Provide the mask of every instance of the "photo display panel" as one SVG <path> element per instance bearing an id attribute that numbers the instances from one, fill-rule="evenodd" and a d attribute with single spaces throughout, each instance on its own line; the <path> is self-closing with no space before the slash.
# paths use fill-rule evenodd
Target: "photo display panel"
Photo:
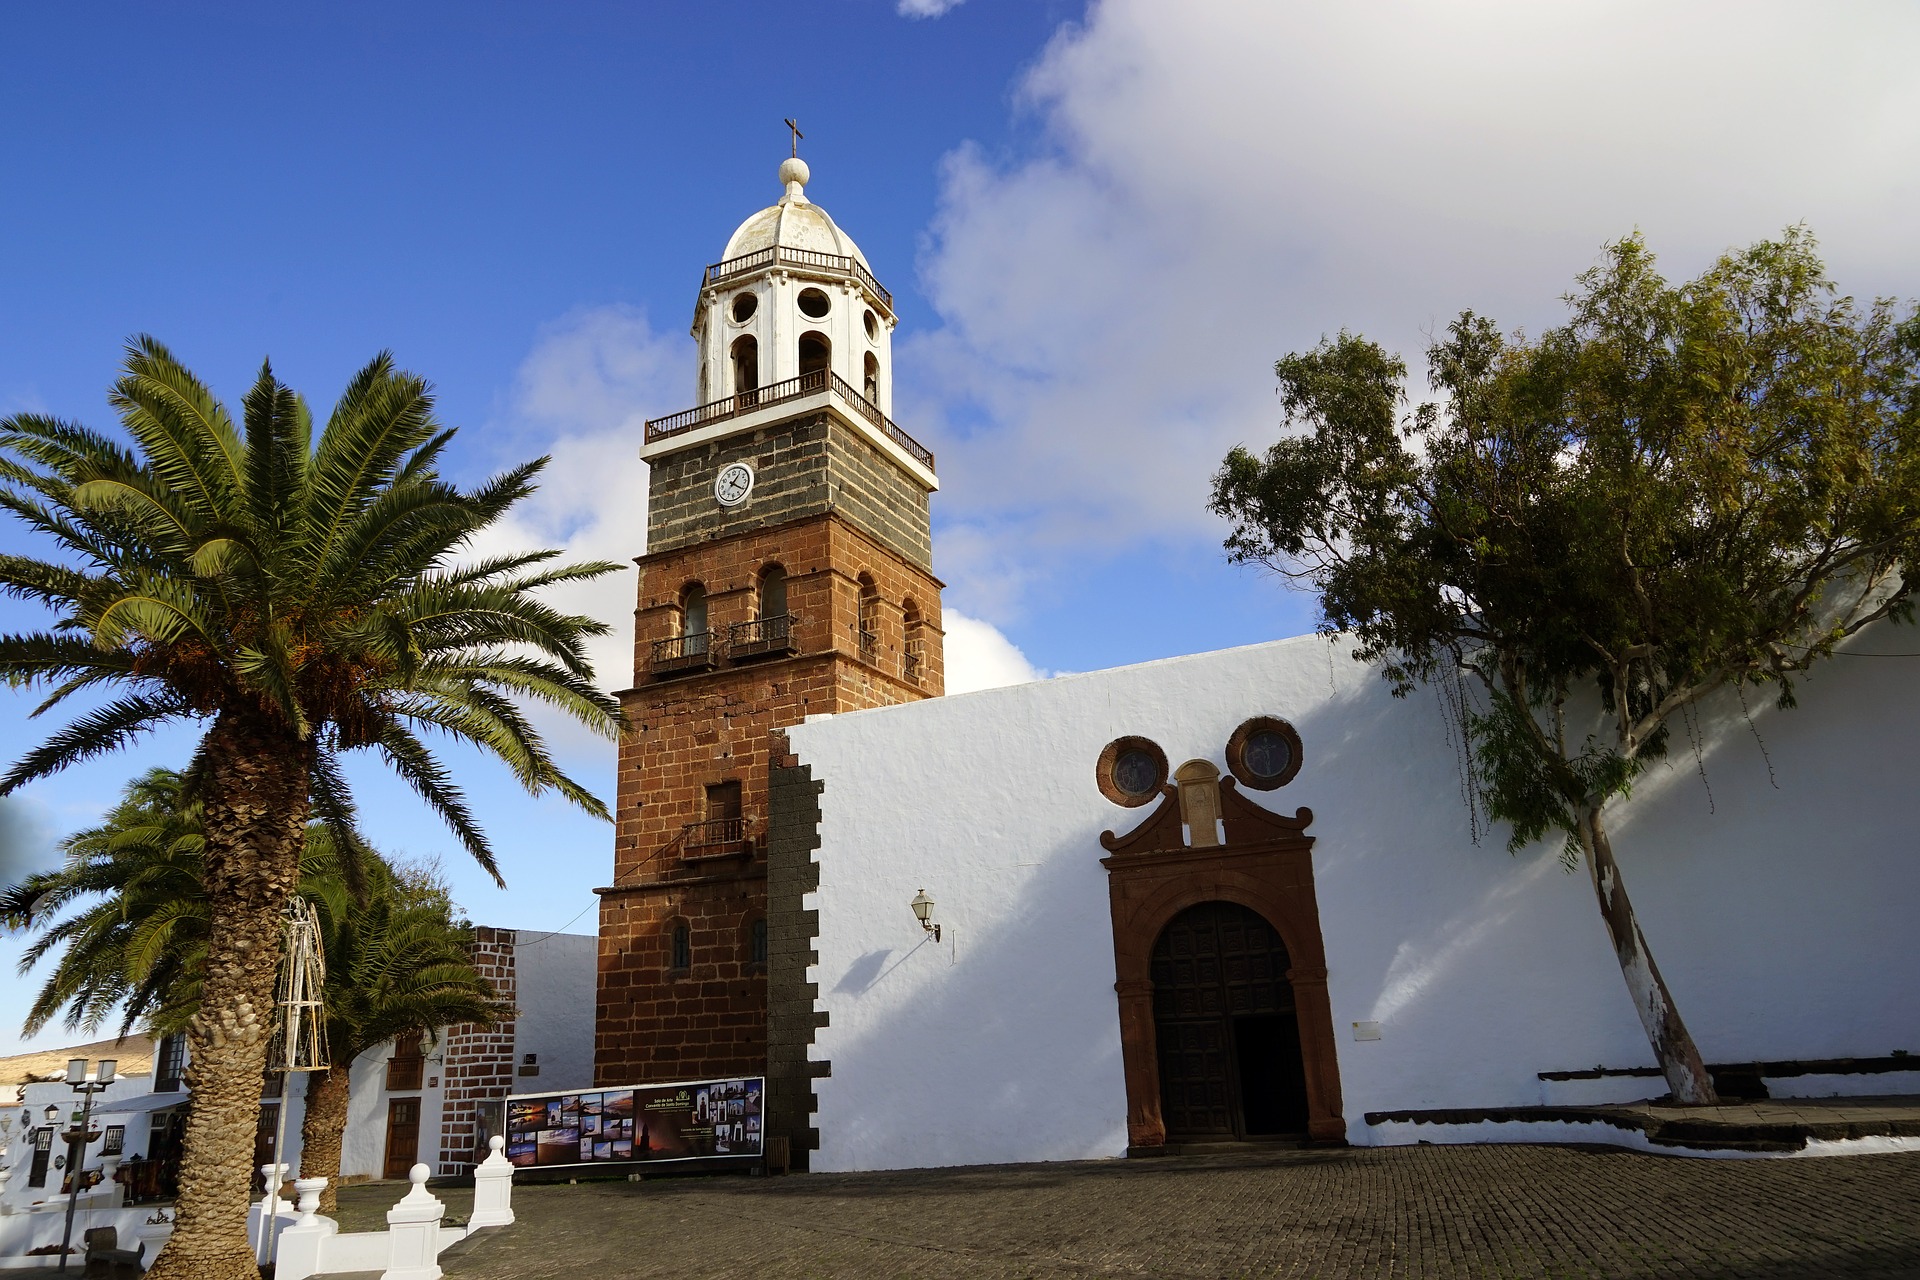
<path id="1" fill-rule="evenodd" d="M 506 1156 L 516 1167 L 533 1168 L 716 1158 L 759 1157 L 763 1152 L 763 1076 L 581 1091 L 511 1095 L 506 1102 Z"/>

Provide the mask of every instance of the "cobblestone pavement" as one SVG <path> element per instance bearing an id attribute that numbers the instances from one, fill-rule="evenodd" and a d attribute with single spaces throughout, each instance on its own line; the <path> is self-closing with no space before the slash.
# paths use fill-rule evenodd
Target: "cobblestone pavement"
<path id="1" fill-rule="evenodd" d="M 1748 1277 L 1920 1277 L 1920 1154 L 1777 1160 L 1711 1160 L 1653 1156 L 1614 1149 L 1515 1145 L 1280 1151 L 1259 1154 L 776 1178 L 717 1177 L 516 1187 L 516 1224 L 457 1246 L 442 1257 L 448 1280 L 542 1280 L 549 1277 L 912 1277 L 917 1280 L 1047 1277 Z M 349 1190 L 352 1205 L 385 1209 L 392 1183 Z"/>

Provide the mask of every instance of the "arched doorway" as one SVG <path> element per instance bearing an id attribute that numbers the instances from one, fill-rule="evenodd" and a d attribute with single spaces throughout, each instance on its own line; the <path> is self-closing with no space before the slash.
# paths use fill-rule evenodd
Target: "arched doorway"
<path id="1" fill-rule="evenodd" d="M 1153 947 L 1150 972 L 1162 1111 L 1168 1139 L 1234 1138 L 1308 1133 L 1308 1099 L 1288 951 L 1278 933 L 1260 914 L 1233 902 L 1209 901 L 1184 909 L 1167 924 Z"/>

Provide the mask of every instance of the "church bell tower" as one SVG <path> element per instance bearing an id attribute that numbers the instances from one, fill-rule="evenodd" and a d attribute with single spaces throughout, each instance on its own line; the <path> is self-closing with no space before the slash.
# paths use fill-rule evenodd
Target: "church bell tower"
<path id="1" fill-rule="evenodd" d="M 641 456 L 649 465 L 648 549 L 639 559 L 633 686 L 620 695 L 632 728 L 620 745 L 613 878 L 601 895 L 596 1047 L 596 1083 L 612 1085 L 766 1073 L 769 959 L 806 952 L 768 921 L 768 796 L 782 729 L 807 717 L 938 696 L 943 688 L 940 582 L 931 575 L 929 496 L 938 487 L 932 454 L 891 420 L 893 301 L 854 242 L 805 194 L 809 167 L 795 156 L 780 165 L 781 198 L 742 223 L 704 274 L 691 330 L 698 344 L 696 407 L 646 423 Z"/>

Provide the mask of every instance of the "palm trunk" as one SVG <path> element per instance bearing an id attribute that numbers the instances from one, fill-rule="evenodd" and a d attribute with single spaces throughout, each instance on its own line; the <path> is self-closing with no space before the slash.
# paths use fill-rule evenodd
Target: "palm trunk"
<path id="1" fill-rule="evenodd" d="M 149 1274 L 152 1280 L 258 1280 L 259 1272 L 246 1229 L 254 1146 L 281 947 L 281 911 L 294 886 L 307 811 L 310 745 L 248 717 L 222 712 L 203 743 L 204 883 L 211 915 L 200 1010 L 188 1025 L 188 1083 L 194 1097 L 186 1128 L 175 1230 Z"/>
<path id="2" fill-rule="evenodd" d="M 1582 807 L 1578 816 L 1580 835 L 1600 909 L 1634 1005 L 1675 1102 L 1709 1106 L 1719 1102 L 1711 1078 L 1648 948 L 1629 899 L 1598 807 Z"/>
<path id="3" fill-rule="evenodd" d="M 337 1212 L 337 1196 L 344 1131 L 348 1118 L 350 1063 L 338 1062 L 326 1070 L 309 1074 L 306 1092 L 306 1109 L 302 1127 L 302 1146 L 301 1173 L 303 1177 L 327 1177 L 328 1184 L 321 1194 L 318 1213 L 334 1217 Z"/>

